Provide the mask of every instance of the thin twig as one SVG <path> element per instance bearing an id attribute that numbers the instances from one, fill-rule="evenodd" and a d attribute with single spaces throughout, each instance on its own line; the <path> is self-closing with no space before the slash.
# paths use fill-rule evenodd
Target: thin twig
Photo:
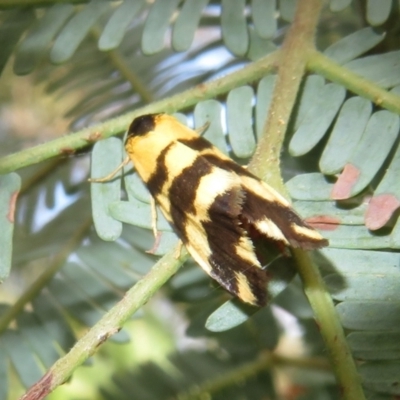
<path id="1" fill-rule="evenodd" d="M 39 381 L 28 390 L 21 400 L 38 400 L 42 399 L 60 385 L 67 381 L 77 367 L 94 354 L 98 347 L 103 343 L 111 336 L 119 331 L 128 318 L 147 302 L 171 276 L 175 274 L 188 257 L 188 253 L 182 250 L 180 258 L 176 258 L 176 247 L 161 258 L 152 268 L 149 273 L 134 285 L 117 304 L 99 320 L 74 346 L 68 353 L 57 361 Z"/>
<path id="2" fill-rule="evenodd" d="M 255 376 L 262 371 L 265 371 L 277 366 L 282 367 L 292 367 L 304 369 L 315 369 L 327 371 L 331 371 L 328 361 L 325 359 L 313 357 L 311 358 L 297 358 L 285 357 L 269 352 L 265 352 L 258 359 L 241 365 L 234 369 L 229 371 L 225 374 L 219 375 L 202 383 L 194 385 L 186 391 L 177 395 L 176 400 L 190 400 L 208 398 L 225 388 L 231 387 L 250 378 Z"/>
<path id="3" fill-rule="evenodd" d="M 54 157 L 72 153 L 97 141 L 120 133 L 126 130 L 133 119 L 140 115 L 161 112 L 172 113 L 192 106 L 203 100 L 214 98 L 229 91 L 234 88 L 260 79 L 275 67 L 279 52 L 279 50 L 229 75 L 211 82 L 198 85 L 193 88 L 178 94 L 151 104 L 105 122 L 53 140 L 49 142 L 27 149 L 23 150 L 0 159 L 0 174 L 8 173 L 16 170 Z"/>

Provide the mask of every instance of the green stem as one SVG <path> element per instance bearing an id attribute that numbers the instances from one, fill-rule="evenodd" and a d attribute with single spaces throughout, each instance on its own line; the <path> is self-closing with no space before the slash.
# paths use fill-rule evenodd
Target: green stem
<path id="1" fill-rule="evenodd" d="M 227 92 L 235 87 L 259 80 L 274 68 L 279 52 L 274 52 L 254 63 L 250 64 L 242 69 L 224 77 L 208 83 L 198 85 L 192 89 L 186 91 L 143 107 L 108 121 L 59 138 L 54 140 L 19 152 L 5 157 L 0 160 L 0 174 L 5 174 L 26 166 L 31 165 L 61 155 L 70 154 L 79 149 L 88 146 L 94 142 L 120 133 L 127 129 L 132 120 L 136 117 L 145 114 L 161 112 L 172 113 L 189 107 L 194 105 L 200 101 L 216 97 Z"/>
<path id="2" fill-rule="evenodd" d="M 285 192 L 280 170 L 280 157 L 284 137 L 306 67 L 307 54 L 313 47 L 313 41 L 322 5 L 322 0 L 300 1 L 296 16 L 293 23 L 283 44 L 279 64 L 277 79 L 263 135 L 258 143 L 257 148 L 249 166 L 254 173 L 282 192 Z"/>
<path id="3" fill-rule="evenodd" d="M 301 250 L 295 249 L 293 252 L 296 259 L 298 272 L 303 282 L 305 293 L 313 310 L 315 319 L 330 356 L 332 367 L 336 376 L 343 398 L 347 400 L 361 400 L 365 399 L 361 384 L 361 380 L 359 375 L 342 327 L 340 320 L 331 297 L 327 290 L 318 268 L 313 262 L 309 254 Z"/>
<path id="4" fill-rule="evenodd" d="M 266 369 L 270 369 L 273 363 L 273 358 L 270 353 L 264 355 L 258 360 L 244 364 L 235 369 L 228 372 L 226 374 L 220 375 L 199 385 L 195 385 L 187 391 L 177 396 L 177 400 L 191 400 L 196 399 L 211 398 L 210 394 L 213 394 L 227 387 L 232 387 L 232 385 L 242 382 L 249 378 Z"/>
<path id="5" fill-rule="evenodd" d="M 119 331 L 124 323 L 141 307 L 150 299 L 159 288 L 175 274 L 188 257 L 187 251 L 182 249 L 179 259 L 176 257 L 177 253 L 177 249 L 173 249 L 159 260 L 152 268 L 147 275 L 139 281 L 125 294 L 124 298 L 101 318 L 74 346 L 66 355 L 58 360 L 40 380 L 28 390 L 21 400 L 38 400 L 43 398 L 60 385 L 67 381 L 75 369 L 91 356 L 93 355 L 98 347 L 111 336 Z"/>
<path id="6" fill-rule="evenodd" d="M 294 21 L 284 42 L 279 63 L 277 82 L 274 91 L 263 136 L 259 142 L 254 156 L 250 164 L 250 170 L 264 179 L 282 193 L 287 195 L 281 176 L 279 163 L 281 150 L 285 132 L 294 106 L 301 81 L 307 66 L 311 67 L 317 65 L 315 60 L 321 60 L 319 66 L 323 60 L 314 49 L 314 38 L 320 12 L 323 2 L 319 0 L 300 0 L 298 6 Z M 365 399 L 358 373 L 348 345 L 346 341 L 342 326 L 331 297 L 326 288 L 317 266 L 313 263 L 308 253 L 301 250 L 292 250 L 297 261 L 299 275 L 303 282 L 304 289 L 312 308 L 321 333 L 331 358 L 333 369 L 345 400 L 361 400 Z M 326 62 L 326 66 L 333 65 Z M 314 65 L 310 60 L 314 60 Z"/>
<path id="7" fill-rule="evenodd" d="M 379 106 L 385 108 L 398 114 L 400 114 L 400 96 L 391 93 L 374 83 L 354 73 L 348 69 L 336 63 L 327 57 L 315 50 L 310 52 L 307 64 L 307 69 L 312 72 L 316 72 L 333 82 L 339 83 L 354 93 L 370 100 Z"/>
<path id="8" fill-rule="evenodd" d="M 316 358 L 293 358 L 280 356 L 266 351 L 260 358 L 254 361 L 243 364 L 225 374 L 221 375 L 192 387 L 177 396 L 177 400 L 191 400 L 196 399 L 211 398 L 210 394 L 214 394 L 226 388 L 231 387 L 252 377 L 263 371 L 270 369 L 275 366 L 284 367 L 292 367 L 304 369 L 315 369 L 330 372 L 330 366 L 326 359 Z"/>

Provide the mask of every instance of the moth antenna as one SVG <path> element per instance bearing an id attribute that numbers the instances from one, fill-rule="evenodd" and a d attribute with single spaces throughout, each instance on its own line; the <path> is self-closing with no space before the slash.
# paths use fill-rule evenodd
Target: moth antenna
<path id="1" fill-rule="evenodd" d="M 116 174 L 130 162 L 130 159 L 128 155 L 124 160 L 116 169 L 106 176 L 102 178 L 89 178 L 88 181 L 92 183 L 99 183 L 106 182 L 112 180 Z"/>
<path id="2" fill-rule="evenodd" d="M 202 136 L 209 127 L 210 126 L 210 122 L 208 120 L 205 124 L 200 127 L 196 129 L 195 130 L 196 133 L 200 136 Z"/>

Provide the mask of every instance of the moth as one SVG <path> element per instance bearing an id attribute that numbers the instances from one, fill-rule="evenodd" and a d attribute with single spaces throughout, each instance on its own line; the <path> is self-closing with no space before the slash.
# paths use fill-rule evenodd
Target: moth
<path id="1" fill-rule="evenodd" d="M 129 128 L 125 144 L 125 149 L 137 172 L 147 187 L 156 203 L 193 258 L 211 278 L 215 279 L 226 290 L 243 301 L 255 306 L 264 306 L 268 299 L 267 287 L 268 275 L 262 266 L 255 249 L 255 242 L 273 243 L 281 247 L 292 246 L 308 250 L 317 249 L 328 245 L 328 241 L 301 219 L 291 207 L 288 201 L 275 190 L 228 157 L 195 131 L 182 124 L 175 118 L 166 114 L 148 114 L 134 119 Z"/>

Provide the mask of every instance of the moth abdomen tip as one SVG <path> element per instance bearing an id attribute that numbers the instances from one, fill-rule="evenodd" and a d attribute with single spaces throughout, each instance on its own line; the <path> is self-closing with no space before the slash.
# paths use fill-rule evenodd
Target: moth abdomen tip
<path id="1" fill-rule="evenodd" d="M 146 114 L 148 115 L 143 115 L 138 117 L 133 120 L 129 128 L 128 133 L 128 137 L 131 136 L 142 136 L 155 129 L 156 123 L 156 117 L 161 114 Z"/>

